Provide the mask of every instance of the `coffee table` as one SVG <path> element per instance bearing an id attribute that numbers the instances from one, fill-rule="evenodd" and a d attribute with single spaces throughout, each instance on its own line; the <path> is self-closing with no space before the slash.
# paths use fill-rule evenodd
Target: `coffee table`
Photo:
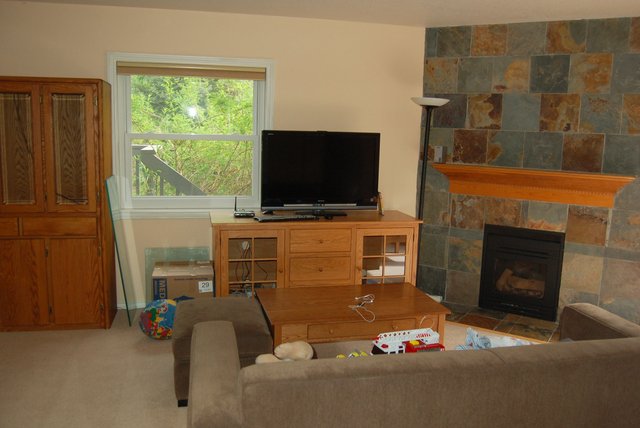
<path id="1" fill-rule="evenodd" d="M 400 284 L 341 286 L 260 289 L 256 290 L 256 294 L 268 320 L 274 340 L 274 346 L 287 342 L 302 340 L 313 343 L 366 339 L 372 339 L 381 332 L 422 328 L 430 328 L 439 333 L 441 344 L 444 340 L 445 317 L 450 311 L 411 284 Z M 368 322 L 349 306 L 357 303 L 355 297 L 374 294 L 374 302 L 364 306 L 376 315 L 372 322 Z M 361 309 L 360 313 L 367 319 L 373 319 L 372 314 Z"/>

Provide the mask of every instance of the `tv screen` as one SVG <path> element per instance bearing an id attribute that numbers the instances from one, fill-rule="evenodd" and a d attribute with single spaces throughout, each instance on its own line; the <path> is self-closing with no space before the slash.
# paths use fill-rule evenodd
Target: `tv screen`
<path id="1" fill-rule="evenodd" d="M 261 205 L 262 210 L 278 210 L 287 209 L 300 210 L 337 209 L 375 209 L 377 205 L 380 133 L 264 130 L 262 134 Z"/>

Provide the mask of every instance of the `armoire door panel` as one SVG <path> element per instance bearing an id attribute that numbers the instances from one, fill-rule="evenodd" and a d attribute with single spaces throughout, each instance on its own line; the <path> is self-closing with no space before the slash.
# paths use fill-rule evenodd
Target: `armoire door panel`
<path id="1" fill-rule="evenodd" d="M 0 240 L 0 327 L 13 327 L 41 325 L 49 324 L 49 311 L 47 290 L 45 249 L 44 240 L 38 239 L 18 239 L 14 240 Z"/>
<path id="2" fill-rule="evenodd" d="M 97 239 L 50 239 L 49 244 L 49 268 L 54 322 L 58 325 L 89 324 L 100 324 L 103 315 L 102 306 L 103 298 L 100 262 Z"/>
<path id="3" fill-rule="evenodd" d="M 17 217 L 9 217 L 5 218 L 0 218 L 0 236 L 5 237 L 17 237 L 19 234 L 19 222 Z"/>
<path id="4" fill-rule="evenodd" d="M 39 90 L 37 85 L 20 83 L 4 83 L 0 84 L 0 212 L 39 212 L 43 210 L 44 202 L 42 180 L 42 156 L 41 135 L 39 126 L 40 118 Z"/>
<path id="5" fill-rule="evenodd" d="M 92 212 L 96 210 L 96 174 L 95 131 L 94 86 L 78 84 L 76 85 L 48 85 L 44 87 L 44 125 L 48 185 L 47 186 L 47 207 L 50 212 Z"/>

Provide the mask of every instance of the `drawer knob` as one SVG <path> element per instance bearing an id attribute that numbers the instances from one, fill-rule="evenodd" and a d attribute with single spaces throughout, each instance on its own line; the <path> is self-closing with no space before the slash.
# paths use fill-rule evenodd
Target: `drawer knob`
<path id="1" fill-rule="evenodd" d="M 329 329 L 329 334 L 333 335 L 334 334 L 334 330 L 333 329 Z"/>
<path id="2" fill-rule="evenodd" d="M 318 270 L 319 272 L 323 272 L 323 267 L 319 267 Z"/>

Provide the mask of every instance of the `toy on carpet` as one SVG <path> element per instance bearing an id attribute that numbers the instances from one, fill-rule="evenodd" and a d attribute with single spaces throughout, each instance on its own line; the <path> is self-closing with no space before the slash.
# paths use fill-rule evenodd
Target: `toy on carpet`
<path id="1" fill-rule="evenodd" d="M 174 320 L 176 309 L 176 301 L 169 299 L 155 300 L 146 305 L 139 317 L 139 325 L 142 331 L 148 336 L 154 339 L 168 339 L 172 337 Z"/>
<path id="2" fill-rule="evenodd" d="M 273 354 L 261 354 L 256 359 L 256 364 L 268 363 L 284 361 L 290 361 L 309 360 L 313 358 L 314 354 L 313 348 L 306 341 L 297 341 L 293 342 L 283 343 L 276 347 Z"/>
<path id="3" fill-rule="evenodd" d="M 379 334 L 373 341 L 372 354 L 393 354 L 409 352 L 418 352 L 435 350 L 439 351 L 445 348 L 439 344 L 440 337 L 438 333 L 430 328 L 417 329 L 388 332 Z"/>
<path id="4" fill-rule="evenodd" d="M 370 354 L 364 351 L 355 349 L 354 351 L 347 355 L 343 354 L 339 354 L 335 357 L 338 359 L 342 359 L 353 358 L 361 357 L 370 356 Z"/>
<path id="5" fill-rule="evenodd" d="M 528 341 L 512 337 L 504 336 L 506 337 L 493 337 L 481 335 L 475 330 L 471 328 L 467 328 L 467 333 L 464 345 L 459 345 L 454 349 L 459 350 L 482 349 L 496 348 L 499 347 L 520 346 L 531 345 L 532 343 Z"/>

